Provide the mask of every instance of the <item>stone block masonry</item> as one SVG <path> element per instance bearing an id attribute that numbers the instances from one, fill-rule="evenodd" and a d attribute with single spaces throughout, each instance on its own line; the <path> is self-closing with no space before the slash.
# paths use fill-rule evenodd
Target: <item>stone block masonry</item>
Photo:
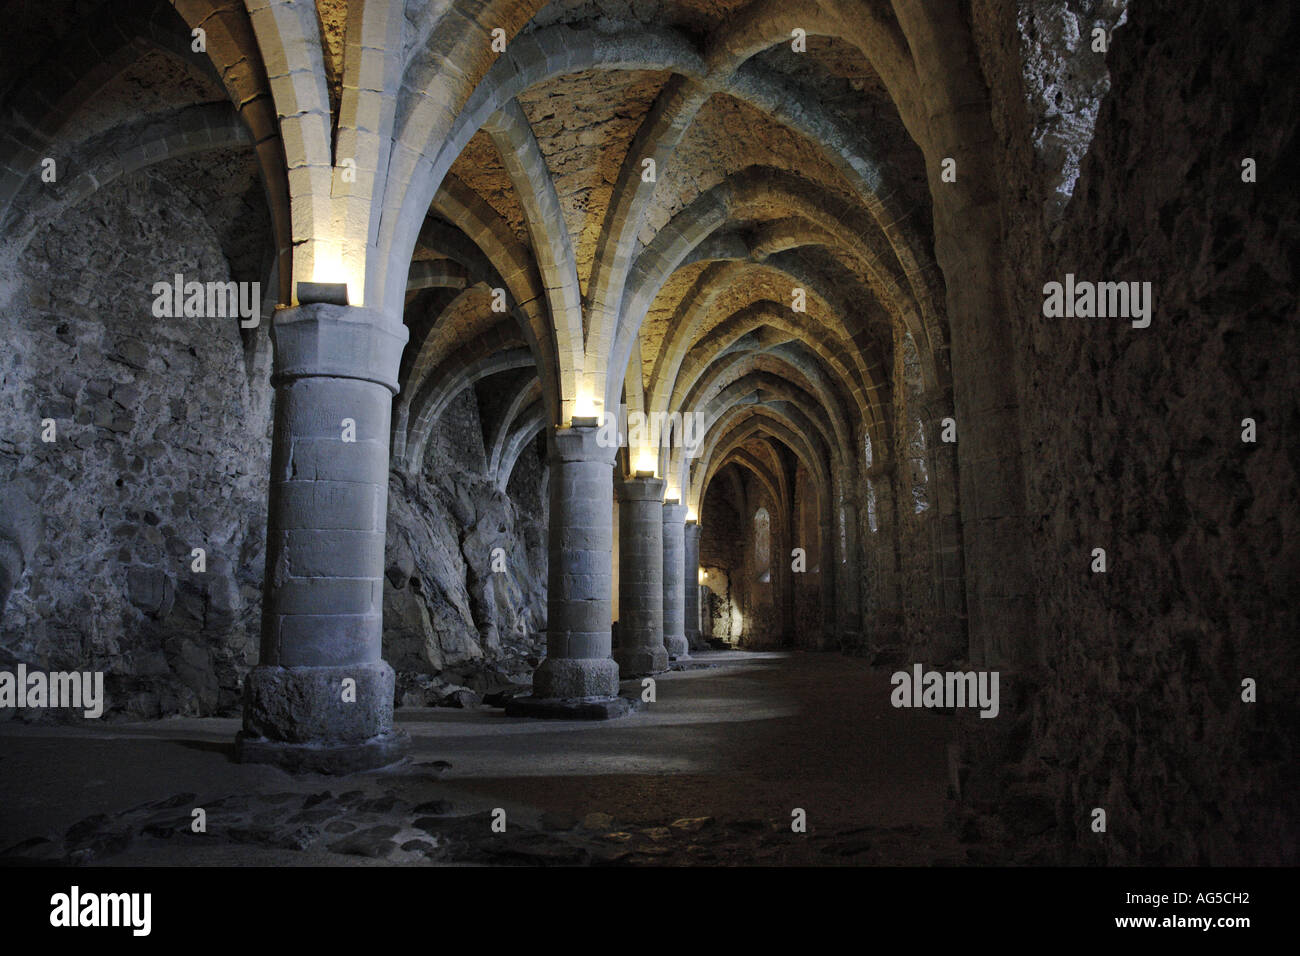
<path id="1" fill-rule="evenodd" d="M 276 396 L 260 665 L 246 679 L 244 727 L 237 740 L 237 759 L 326 772 L 343 772 L 386 764 L 398 758 L 407 744 L 403 734 L 393 731 L 394 672 L 381 658 L 384 565 L 391 400 L 397 389 L 396 373 L 407 331 L 376 312 L 336 305 L 314 304 L 276 311 L 274 322 Z M 335 443 L 335 454 L 322 453 Z"/>
<path id="2" fill-rule="evenodd" d="M 652 674 L 667 670 L 669 661 L 664 642 L 663 526 L 662 498 L 665 481 L 659 478 L 637 476 L 620 482 L 619 535 L 619 625 L 620 646 L 614 656 L 623 677 Z"/>
<path id="3" fill-rule="evenodd" d="M 704 645 L 700 636 L 700 608 L 699 559 L 700 527 L 695 520 L 687 520 L 684 530 L 684 564 L 683 579 L 684 601 L 684 634 L 689 649 L 702 649 Z"/>
<path id="4" fill-rule="evenodd" d="M 550 436 L 550 523 L 548 581 L 548 654 L 534 675 L 534 699 L 574 699 L 617 696 L 619 669 L 611 654 L 612 576 L 613 450 L 601 444 L 595 422 L 554 429 Z"/>
<path id="5" fill-rule="evenodd" d="M 689 657 L 689 648 L 685 634 L 685 520 L 688 508 L 674 499 L 665 500 L 662 510 L 663 532 L 663 594 L 664 644 L 670 658 L 674 660 Z"/>

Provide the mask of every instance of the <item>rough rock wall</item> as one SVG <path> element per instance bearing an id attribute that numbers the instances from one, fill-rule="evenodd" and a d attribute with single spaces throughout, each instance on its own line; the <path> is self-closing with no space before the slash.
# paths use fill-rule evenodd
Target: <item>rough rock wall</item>
<path id="1" fill-rule="evenodd" d="M 530 680 L 529 658 L 535 660 L 545 646 L 547 505 L 544 466 L 533 448 L 524 449 L 505 495 L 485 473 L 482 433 L 473 389 L 466 389 L 452 402 L 439 421 L 427 448 L 424 472 L 414 480 L 395 471 L 390 478 L 384 614 L 384 656 L 399 674 L 399 704 L 436 704 L 462 685 L 481 692 L 503 682 Z"/>
<path id="2" fill-rule="evenodd" d="M 707 639 L 714 639 L 735 643 L 739 637 L 739 629 L 733 627 L 735 605 L 731 593 L 730 573 L 722 567 L 705 568 L 707 577 L 703 591 L 703 611 L 704 627 L 703 636 Z"/>
<path id="3" fill-rule="evenodd" d="M 104 671 L 108 718 L 238 714 L 242 677 L 257 660 L 269 461 L 270 391 L 265 360 L 268 315 L 254 334 L 263 337 L 251 376 L 235 319 L 153 317 L 152 284 L 180 274 L 203 282 L 232 279 L 221 239 L 168 163 L 109 185 L 35 236 L 19 260 L 0 263 L 0 318 L 6 343 L 0 361 L 0 668 Z M 438 677 L 408 688 L 407 703 L 437 703 L 453 688 L 526 681 L 545 626 L 546 505 L 544 465 L 533 448 L 524 450 L 505 496 L 487 480 L 477 408 L 470 389 L 444 415 L 425 476 L 411 483 L 395 475 L 390 489 L 385 654 L 400 672 Z M 0 719 L 78 719 L 79 712 L 5 708 Z M 490 554 L 503 547 L 507 571 L 493 574 Z M 43 419 L 54 419 L 56 441 L 41 442 Z M 204 572 L 191 570 L 195 546 L 207 552 Z"/>
<path id="4" fill-rule="evenodd" d="M 1001 136 L 1010 313 L 1022 349 L 1021 404 L 1030 513 L 1041 515 L 1032 538 L 1044 676 L 1023 675 L 1016 705 L 1025 716 L 1007 754 L 1022 761 L 1012 777 L 1045 782 L 1016 807 L 1005 799 L 1019 785 L 976 765 L 975 781 L 1015 826 L 1071 861 L 1164 864 L 1295 863 L 1294 733 L 1297 722 L 1297 592 L 1300 540 L 1295 524 L 1297 399 L 1296 245 L 1300 198 L 1294 188 L 1300 106 L 1289 77 L 1300 42 L 1300 12 L 1290 3 L 1133 2 L 1106 58 L 1111 82 L 1071 200 L 1054 232 L 1043 214 L 1056 176 L 1029 149 L 1039 91 L 1019 89 L 1021 53 L 1006 34 L 1014 3 L 976 3 L 975 18 Z M 1156 307 L 1149 329 L 1136 329 L 1123 319 L 1046 319 L 1042 286 L 1069 272 L 1088 280 L 1152 281 Z M 1094 806 L 1108 810 L 1108 833 L 1089 831 Z M 1107 549 L 1107 573 L 1090 571 L 1093 547 Z M 1258 681 L 1258 704 L 1242 702 L 1242 679 Z M 1242 418 L 1258 422 L 1258 442 L 1242 442 Z M 1258 182 L 1242 182 L 1242 159 L 1257 161 Z"/>
<path id="5" fill-rule="evenodd" d="M 1102 100 L 1110 88 L 1105 55 L 1097 54 L 1096 49 L 1109 43 L 1113 30 L 1124 23 L 1129 0 L 1032 0 L 1020 4 L 1016 19 L 1017 32 L 1022 39 L 1023 73 L 1028 79 L 1025 88 L 1033 121 L 1031 141 L 1048 176 L 1044 211 L 1049 218 L 1056 218 L 1069 200 L 1078 178 L 1081 160 L 1087 151 Z"/>
<path id="6" fill-rule="evenodd" d="M 733 591 L 738 592 L 741 623 L 740 645 L 745 648 L 758 649 L 780 645 L 782 636 L 780 596 L 780 570 L 776 565 L 781 559 L 777 522 L 773 516 L 774 506 L 767 496 L 758 492 L 755 480 L 747 473 L 744 480 L 747 491 L 745 497 L 752 510 L 740 526 L 744 530 L 742 566 L 732 571 Z"/>
<path id="7" fill-rule="evenodd" d="M 0 479 L 4 497 L 0 549 L 5 555 L 0 622 L 0 665 L 26 664 L 39 670 L 103 670 L 110 715 L 138 717 L 230 713 L 237 709 L 239 678 L 256 657 L 269 449 L 265 398 L 250 394 L 238 324 L 231 318 L 154 318 L 152 284 L 179 274 L 204 282 L 231 278 L 218 238 L 200 210 L 172 183 L 166 164 L 109 185 L 78 207 L 75 214 L 38 232 L 18 262 L 0 263 L 0 315 L 6 347 L 0 354 Z M 67 719 L 69 711 L 3 710 L 4 717 Z M 191 550 L 206 549 L 206 571 L 192 571 Z M 56 441 L 41 441 L 42 419 L 54 419 Z"/>
<path id="8" fill-rule="evenodd" d="M 743 616 L 739 595 L 733 581 L 733 575 L 742 573 L 745 542 L 743 527 L 731 500 L 727 497 L 720 481 L 716 480 L 707 493 L 700 543 L 700 567 L 705 573 L 704 610 L 702 614 L 706 621 L 706 636 L 734 643 L 740 639 Z"/>

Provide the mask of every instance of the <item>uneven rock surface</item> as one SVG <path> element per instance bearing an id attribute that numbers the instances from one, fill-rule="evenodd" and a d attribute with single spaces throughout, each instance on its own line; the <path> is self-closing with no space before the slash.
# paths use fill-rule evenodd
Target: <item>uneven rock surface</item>
<path id="1" fill-rule="evenodd" d="M 504 493 L 482 473 L 483 449 L 477 404 L 470 388 L 446 412 L 427 451 L 428 468 L 416 477 L 394 472 L 390 480 L 384 602 L 384 656 L 399 674 L 398 702 L 417 706 L 436 705 L 464 684 L 477 694 L 491 693 L 511 684 L 528 684 L 538 657 L 544 652 L 546 537 L 545 468 L 526 450 L 516 471 L 516 482 Z"/>
<path id="2" fill-rule="evenodd" d="M 1300 814 L 1292 785 L 1300 667 L 1295 582 L 1300 574 L 1294 495 L 1300 470 L 1294 437 L 1300 424 L 1294 390 L 1277 385 L 1298 378 L 1296 230 L 1300 200 L 1293 184 L 1300 105 L 1294 84 L 1280 84 L 1300 37 L 1300 17 L 1290 4 L 1133 2 L 1105 60 L 1111 80 L 1071 199 L 1053 228 L 1036 200 L 1042 190 L 1012 191 L 1008 269 L 1017 341 L 1030 352 L 1019 388 L 1033 530 L 1045 672 L 1027 680 L 1021 720 L 1000 727 L 1005 749 L 978 758 L 988 806 L 1002 799 L 1008 786 L 1038 791 L 1055 820 L 1054 839 L 1081 863 L 1197 865 L 1294 860 L 1294 822 Z M 1052 87 L 1024 90 L 1031 110 L 1018 110 L 1020 78 L 1002 73 L 1011 3 L 976 3 L 1005 148 L 1003 182 L 1050 184 L 1052 174 L 1026 148 L 1034 103 Z M 1045 319 L 1042 285 L 1071 272 L 1082 279 L 1152 280 L 1155 311 L 1149 329 L 1132 328 L 1125 319 Z M 1108 808 L 1109 836 L 1101 841 L 1087 828 L 1092 807 Z M 1108 573 L 1089 572 L 1093 547 L 1107 550 Z M 1241 701 L 1244 678 L 1259 681 L 1258 704 Z M 1258 422 L 1258 441 L 1242 442 L 1243 418 Z M 1258 163 L 1257 182 L 1243 182 L 1242 159 Z M 1009 825 L 1042 819 L 1000 808 Z"/>
<path id="3" fill-rule="evenodd" d="M 207 718 L 141 723 L 105 734 L 98 729 L 0 728 L 0 799 L 14 809 L 0 820 L 0 856 L 86 864 L 208 863 L 345 864 L 503 863 L 533 865 L 938 864 L 1027 858 L 982 817 L 958 829 L 944 824 L 959 808 L 945 792 L 943 755 L 951 717 L 890 708 L 884 695 L 860 688 L 888 689 L 888 675 L 831 654 L 765 655 L 703 652 L 659 677 L 657 700 L 618 720 L 577 722 L 513 719 L 487 707 L 398 711 L 397 724 L 412 735 L 413 754 L 404 764 L 347 777 L 291 776 L 264 765 L 230 764 L 224 738 L 233 722 Z M 192 832 L 195 808 L 205 809 L 206 834 Z M 506 810 L 505 832 L 492 831 L 494 808 Z M 795 806 L 806 811 L 807 832 L 793 830 Z M 40 773 L 56 752 L 76 757 Z M 640 694 L 640 681 L 627 681 L 621 693 Z"/>
<path id="4" fill-rule="evenodd" d="M 0 622 L 0 662 L 53 670 L 103 670 L 112 713 L 131 717 L 227 713 L 237 706 L 240 676 L 256 657 L 267 481 L 266 405 L 248 385 L 243 344 L 234 319 L 150 318 L 152 284 L 179 273 L 204 282 L 230 279 L 219 236 L 183 188 L 183 170 L 164 166 L 125 179 L 97 193 L 83 213 L 120 238 L 111 243 L 71 218 L 39 233 L 0 288 L 7 346 L 0 357 L 0 484 L 8 488 L 0 531 L 5 606 Z M 205 570 L 194 571 L 194 548 L 205 551 Z M 46 420 L 53 423 L 52 441 L 42 441 Z"/>
<path id="5" fill-rule="evenodd" d="M 196 860 L 225 846 L 311 854 L 314 862 L 374 861 L 396 864 L 461 864 L 543 866 L 838 865 L 953 865 L 965 862 L 971 851 L 939 831 L 913 825 L 793 832 L 789 822 L 752 818 L 720 820 L 710 817 L 625 821 L 597 811 L 582 818 L 544 813 L 536 825 L 507 822 L 503 833 L 493 831 L 493 812 L 458 813 L 451 803 L 438 799 L 414 803 L 388 788 L 375 795 L 356 789 L 305 794 L 294 792 L 228 796 L 204 804 L 206 833 L 193 832 L 196 794 L 183 793 L 111 816 L 102 813 L 79 821 L 63 833 L 27 839 L 0 852 L 0 863 L 36 862 L 69 865 L 124 865 L 160 847 L 185 846 Z"/>
<path id="6" fill-rule="evenodd" d="M 228 237 L 210 225 L 209 216 L 227 228 L 228 202 L 198 191 L 186 162 L 174 161 L 106 186 L 80 209 L 98 228 L 69 220 L 41 230 L 0 283 L 6 340 L 0 364 L 0 666 L 105 672 L 106 719 L 239 713 L 242 678 L 257 659 L 265 537 L 270 415 L 268 314 L 243 338 L 234 318 L 150 318 L 153 283 L 181 275 L 204 282 L 230 279 Z M 478 472 L 437 469 L 411 482 L 395 475 L 390 489 L 385 590 L 385 654 L 399 672 L 397 704 L 463 706 L 463 688 L 479 696 L 528 685 L 545 626 L 545 468 L 524 455 L 511 497 Z M 442 428 L 455 433 L 481 429 L 472 388 L 455 401 Z M 0 720 L 78 720 L 79 712 L 3 708 Z M 492 550 L 505 553 L 504 572 L 492 571 Z M 193 548 L 204 548 L 204 571 L 194 571 Z M 42 441 L 45 420 L 53 420 L 54 441 Z M 99 229 L 121 236 L 108 244 Z"/>

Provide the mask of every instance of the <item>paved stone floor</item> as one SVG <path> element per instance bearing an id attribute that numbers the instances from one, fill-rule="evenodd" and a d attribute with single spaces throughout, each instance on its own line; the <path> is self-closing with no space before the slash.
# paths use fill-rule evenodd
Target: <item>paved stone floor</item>
<path id="1" fill-rule="evenodd" d="M 7 860 L 124 864 L 376 864 L 485 863 L 746 864 L 750 863 L 957 864 L 968 862 L 967 850 L 945 830 L 947 719 L 931 712 L 890 708 L 888 674 L 839 655 L 716 652 L 695 655 L 701 667 L 659 675 L 656 702 L 631 716 L 608 722 L 547 721 L 505 717 L 501 710 L 400 709 L 397 722 L 413 737 L 412 757 L 391 769 L 346 777 L 292 776 L 272 767 L 234 764 L 230 757 L 237 719 L 184 719 L 72 728 L 0 724 L 0 856 Z M 807 833 L 793 833 L 790 814 L 797 807 L 807 812 Z M 189 832 L 195 807 L 206 810 L 207 833 Z M 506 833 L 491 831 L 494 809 L 506 811 Z"/>

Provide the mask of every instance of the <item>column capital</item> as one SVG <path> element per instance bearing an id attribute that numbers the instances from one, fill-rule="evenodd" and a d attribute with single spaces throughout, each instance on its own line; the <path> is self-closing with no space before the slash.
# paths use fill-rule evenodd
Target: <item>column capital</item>
<path id="1" fill-rule="evenodd" d="M 548 452 L 551 457 L 559 461 L 599 461 L 612 466 L 618 450 L 617 441 L 608 441 L 604 430 L 599 424 L 575 421 L 572 425 L 553 427 L 549 435 Z"/>
<path id="2" fill-rule="evenodd" d="M 685 519 L 688 512 L 687 506 L 680 503 L 678 499 L 667 499 L 663 505 L 665 522 L 673 521 L 684 527 L 685 523 Z"/>
<path id="3" fill-rule="evenodd" d="M 615 485 L 622 501 L 662 501 L 666 479 L 653 477 L 625 477 Z"/>
<path id="4" fill-rule="evenodd" d="M 276 309 L 270 332 L 274 346 L 274 369 L 271 382 L 276 385 L 301 378 L 320 377 L 357 379 L 382 385 L 395 394 L 399 391 L 398 376 L 401 355 L 409 336 L 408 328 L 380 312 L 363 308 L 320 303 Z"/>

